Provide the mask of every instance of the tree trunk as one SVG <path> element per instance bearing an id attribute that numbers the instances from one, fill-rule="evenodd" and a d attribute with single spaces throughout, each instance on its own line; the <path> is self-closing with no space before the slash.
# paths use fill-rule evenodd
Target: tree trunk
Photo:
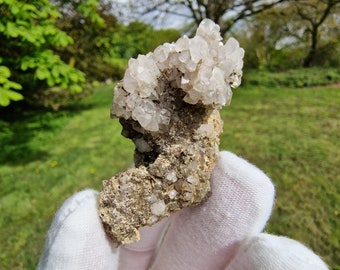
<path id="1" fill-rule="evenodd" d="M 311 41 L 310 48 L 308 54 L 304 60 L 304 62 L 303 66 L 306 67 L 311 67 L 315 62 L 315 58 L 317 50 L 318 34 L 318 27 L 317 25 L 313 25 L 311 32 Z"/>

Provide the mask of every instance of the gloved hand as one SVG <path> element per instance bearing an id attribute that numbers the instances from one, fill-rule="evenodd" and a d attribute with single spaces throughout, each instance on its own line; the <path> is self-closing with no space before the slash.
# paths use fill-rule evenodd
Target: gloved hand
<path id="1" fill-rule="evenodd" d="M 271 213 L 274 199 L 274 188 L 269 178 L 260 170 L 246 161 L 229 152 L 221 152 L 219 161 L 212 173 L 212 195 L 203 203 L 197 206 L 186 208 L 151 227 L 141 228 L 141 241 L 117 249 L 113 247 L 105 234 L 97 212 L 97 192 L 92 190 L 85 190 L 74 195 L 66 201 L 57 213 L 48 233 L 44 251 L 39 262 L 38 269 L 83 269 L 99 269 L 142 270 L 146 269 L 177 270 L 213 270 L 217 269 L 240 270 L 271 270 L 276 269 L 293 270 L 309 270 L 328 269 L 325 263 L 309 249 L 297 241 L 282 237 L 261 233 Z"/>

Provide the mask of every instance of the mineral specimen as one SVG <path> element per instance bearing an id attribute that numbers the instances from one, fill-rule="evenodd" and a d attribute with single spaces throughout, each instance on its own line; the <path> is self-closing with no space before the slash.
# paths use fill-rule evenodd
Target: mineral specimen
<path id="1" fill-rule="evenodd" d="M 132 140 L 136 147 L 134 156 L 135 166 L 103 182 L 103 189 L 99 196 L 99 213 L 106 232 L 117 246 L 137 241 L 139 237 L 138 228 L 147 225 L 151 225 L 174 212 L 188 206 L 200 203 L 210 191 L 210 176 L 218 157 L 219 136 L 223 125 L 219 112 L 222 107 L 230 102 L 232 93 L 230 87 L 238 87 L 241 81 L 244 50 L 240 48 L 238 42 L 232 38 L 223 45 L 218 26 L 206 18 L 199 26 L 193 39 L 183 36 L 173 44 L 165 43 L 146 55 L 139 55 L 137 59 L 131 59 L 122 81 L 115 87 L 111 117 L 118 117 L 123 128 L 122 135 Z"/>

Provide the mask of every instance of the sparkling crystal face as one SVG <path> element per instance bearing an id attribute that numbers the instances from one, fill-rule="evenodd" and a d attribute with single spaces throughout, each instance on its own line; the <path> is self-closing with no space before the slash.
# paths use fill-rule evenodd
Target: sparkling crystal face
<path id="1" fill-rule="evenodd" d="M 160 101 L 162 93 L 160 88 L 165 84 L 171 84 L 173 88 L 181 89 L 185 93 L 184 101 L 190 104 L 200 103 L 218 108 L 229 103 L 232 95 L 230 87 L 238 87 L 241 81 L 244 51 L 235 39 L 231 38 L 223 45 L 218 26 L 210 20 L 206 19 L 200 25 L 194 38 L 182 37 L 176 42 L 171 44 L 167 43 L 156 48 L 154 52 L 145 55 L 141 55 L 136 59 L 130 59 L 128 68 L 122 81 L 116 87 L 114 93 L 113 107 L 111 112 L 113 116 L 136 120 L 144 129 L 156 132 L 169 124 L 171 109 L 162 106 Z"/>

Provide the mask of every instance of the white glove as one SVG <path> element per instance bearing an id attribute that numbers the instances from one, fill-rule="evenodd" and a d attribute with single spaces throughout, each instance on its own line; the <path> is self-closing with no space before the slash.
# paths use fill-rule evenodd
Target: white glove
<path id="1" fill-rule="evenodd" d="M 44 251 L 39 262 L 38 269 L 96 269 L 143 270 L 147 269 L 158 270 L 213 270 L 217 269 L 238 270 L 271 270 L 275 269 L 294 270 L 319 270 L 328 269 L 327 265 L 315 254 L 309 249 L 297 241 L 282 237 L 261 233 L 271 213 L 274 199 L 274 188 L 269 178 L 260 170 L 246 161 L 229 152 L 221 152 L 219 161 L 212 174 L 212 195 L 201 205 L 184 209 L 151 227 L 141 228 L 141 241 L 117 249 L 113 247 L 105 234 L 97 212 L 97 192 L 92 190 L 85 190 L 74 195 L 66 201 L 57 213 L 48 233 Z"/>

